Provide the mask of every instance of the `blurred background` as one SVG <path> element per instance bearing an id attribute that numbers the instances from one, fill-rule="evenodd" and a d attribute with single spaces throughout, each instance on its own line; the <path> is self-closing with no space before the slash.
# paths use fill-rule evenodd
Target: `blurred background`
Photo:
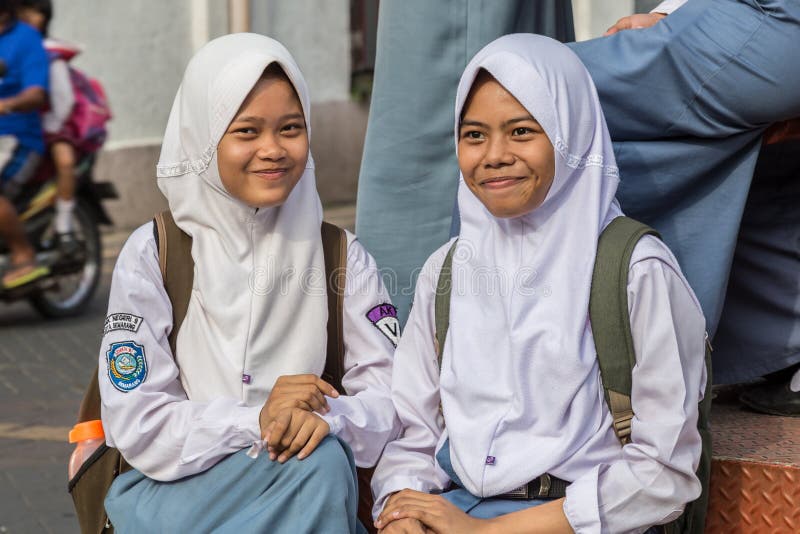
<path id="1" fill-rule="evenodd" d="M 154 171 L 169 110 L 189 58 L 209 40 L 229 32 L 250 31 L 275 37 L 290 49 L 308 81 L 312 98 L 313 152 L 317 165 L 318 186 L 328 220 L 353 229 L 357 182 L 367 122 L 380 0 L 136 0 L 53 0 L 54 13 L 49 35 L 80 45 L 83 50 L 73 64 L 104 85 L 113 113 L 108 139 L 94 167 L 95 180 L 114 183 L 120 198 L 104 202 L 115 225 L 104 230 L 99 288 L 79 316 L 56 320 L 43 318 L 24 301 L 0 304 L 0 534 L 37 532 L 70 533 L 78 531 L 70 497 L 66 490 L 66 464 L 72 448 L 66 441 L 84 390 L 95 367 L 106 308 L 111 272 L 118 252 L 131 230 L 167 207 L 156 186 Z M 574 0 L 572 4 L 577 40 L 601 36 L 619 17 L 652 9 L 659 2 L 624 0 Z"/>

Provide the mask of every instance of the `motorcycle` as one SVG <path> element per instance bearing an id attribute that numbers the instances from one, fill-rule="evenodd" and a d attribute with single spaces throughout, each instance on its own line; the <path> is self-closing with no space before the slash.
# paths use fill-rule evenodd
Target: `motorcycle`
<path id="1" fill-rule="evenodd" d="M 102 204 L 102 200 L 118 198 L 115 187 L 109 182 L 96 182 L 93 178 L 94 154 L 82 158 L 76 166 L 75 173 L 76 178 L 75 205 L 72 224 L 75 239 L 68 251 L 59 245 L 54 226 L 56 193 L 55 174 L 45 169 L 40 176 L 24 186 L 14 202 L 28 238 L 35 250 L 38 263 L 50 267 L 48 275 L 29 284 L 11 289 L 0 288 L 0 300 L 9 302 L 27 299 L 34 308 L 45 317 L 54 318 L 71 316 L 81 313 L 97 288 L 102 268 L 102 252 L 100 226 L 113 224 Z M 4 272 L 9 264 L 9 252 L 5 243 L 0 240 L 0 272 Z"/>

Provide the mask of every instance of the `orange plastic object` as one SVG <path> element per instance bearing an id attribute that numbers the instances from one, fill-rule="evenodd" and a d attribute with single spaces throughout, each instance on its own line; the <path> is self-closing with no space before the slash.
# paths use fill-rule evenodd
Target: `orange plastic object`
<path id="1" fill-rule="evenodd" d="M 779 417 L 759 414 L 746 410 L 731 400 L 715 401 L 712 411 L 713 457 L 711 475 L 709 509 L 706 522 L 706 532 L 717 534 L 797 534 L 800 530 L 800 418 Z"/>
<path id="2" fill-rule="evenodd" d="M 68 434 L 69 443 L 75 443 L 91 439 L 98 439 L 104 437 L 104 430 L 101 420 L 92 420 L 76 424 Z"/>

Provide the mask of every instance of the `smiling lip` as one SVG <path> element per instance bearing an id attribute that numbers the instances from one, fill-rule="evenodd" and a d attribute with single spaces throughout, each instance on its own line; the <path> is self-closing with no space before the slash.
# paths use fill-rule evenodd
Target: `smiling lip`
<path id="1" fill-rule="evenodd" d="M 479 185 L 486 188 L 495 189 L 500 189 L 514 185 L 524 179 L 524 177 L 514 176 L 505 176 L 501 177 L 495 177 L 486 179 L 481 181 Z"/>
<path id="2" fill-rule="evenodd" d="M 251 171 L 251 173 L 268 180 L 276 180 L 281 178 L 286 175 L 288 169 L 284 168 L 279 168 L 275 169 L 262 169 Z"/>

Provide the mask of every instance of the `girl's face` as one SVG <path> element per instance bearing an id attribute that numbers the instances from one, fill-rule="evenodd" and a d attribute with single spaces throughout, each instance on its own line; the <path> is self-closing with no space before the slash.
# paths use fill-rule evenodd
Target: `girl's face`
<path id="1" fill-rule="evenodd" d="M 483 74 L 478 76 L 465 105 L 459 130 L 458 151 L 459 166 L 466 184 L 493 216 L 500 218 L 510 218 L 522 216 L 532 211 L 542 204 L 552 184 L 555 172 L 555 159 L 554 148 L 541 126 L 519 102 L 501 85 L 489 75 Z"/>
<path id="2" fill-rule="evenodd" d="M 274 207 L 284 203 L 304 172 L 309 152 L 309 142 L 302 107 L 291 83 L 283 77 L 269 76 L 259 80 L 244 101 L 222 138 L 218 146 L 218 169 L 223 185 L 231 195 L 254 208 Z"/>

